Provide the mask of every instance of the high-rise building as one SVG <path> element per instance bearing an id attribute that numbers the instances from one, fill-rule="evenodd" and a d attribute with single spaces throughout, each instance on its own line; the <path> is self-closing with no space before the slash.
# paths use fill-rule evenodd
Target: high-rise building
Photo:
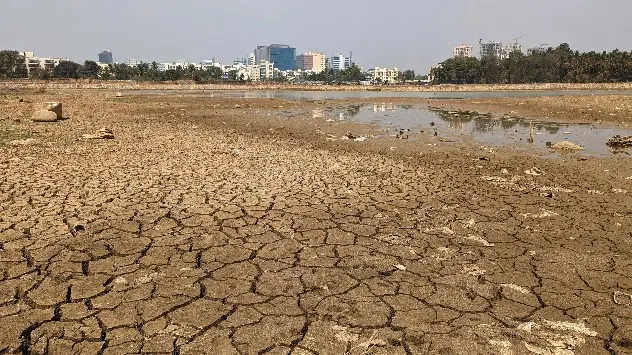
<path id="1" fill-rule="evenodd" d="M 310 52 L 301 54 L 296 57 L 296 68 L 305 71 L 322 72 L 325 68 L 325 55 L 322 53 L 317 53 Z"/>
<path id="2" fill-rule="evenodd" d="M 503 54 L 502 43 L 498 42 L 492 41 L 485 43 L 481 40 L 479 41 L 480 47 L 480 57 L 483 58 L 490 57 L 494 57 L 498 59 L 502 59 Z"/>
<path id="3" fill-rule="evenodd" d="M 258 47 L 254 50 L 255 60 L 255 64 L 265 60 L 266 61 L 268 61 L 270 56 L 270 47 L 268 46 L 256 46 Z"/>
<path id="4" fill-rule="evenodd" d="M 113 60 L 112 52 L 110 51 L 102 51 L 104 52 L 99 53 L 98 58 L 99 58 L 98 62 L 106 64 L 112 64 L 114 63 Z"/>
<path id="5" fill-rule="evenodd" d="M 473 47 L 468 45 L 462 44 L 462 45 L 454 47 L 453 52 L 453 57 L 457 58 L 460 57 L 472 57 L 472 51 Z"/>
<path id="6" fill-rule="evenodd" d="M 330 68 L 337 72 L 347 69 L 350 65 L 350 61 L 341 54 L 333 55 L 330 59 Z"/>
<path id="7" fill-rule="evenodd" d="M 292 70 L 296 68 L 296 49 L 287 45 L 277 44 L 272 44 L 269 46 L 259 46 L 254 50 L 256 64 L 262 61 L 267 61 L 273 63 L 275 68 L 283 71 L 286 70 Z"/>
<path id="8" fill-rule="evenodd" d="M 253 53 L 250 53 L 248 57 L 248 65 L 255 65 L 256 63 L 256 59 L 254 51 Z"/>

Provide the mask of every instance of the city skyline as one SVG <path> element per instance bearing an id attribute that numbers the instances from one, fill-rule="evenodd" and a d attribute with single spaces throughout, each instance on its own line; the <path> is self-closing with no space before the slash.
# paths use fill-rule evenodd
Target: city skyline
<path id="1" fill-rule="evenodd" d="M 553 47 L 566 42 L 579 51 L 630 50 L 631 44 L 625 38 L 632 28 L 625 17 L 632 5 L 622 0 L 608 0 L 597 3 L 587 0 L 561 0 L 555 3 L 539 0 L 507 3 L 500 0 L 483 0 L 473 3 L 463 0 L 419 4 L 401 0 L 390 2 L 387 8 L 397 10 L 385 19 L 380 18 L 382 3 L 367 1 L 360 4 L 345 4 L 328 0 L 322 0 L 318 9 L 332 8 L 337 11 L 315 10 L 304 2 L 274 0 L 264 3 L 243 0 L 250 10 L 241 14 L 233 4 L 210 4 L 197 0 L 192 0 L 184 6 L 161 0 L 140 0 L 132 2 L 116 0 L 105 3 L 90 3 L 77 0 L 61 0 L 51 3 L 34 0 L 25 0 L 17 2 L 3 2 L 0 6 L 0 40 L 6 48 L 22 51 L 31 50 L 48 57 L 67 57 L 75 61 L 96 60 L 95 54 L 110 49 L 118 63 L 133 58 L 149 61 L 171 61 L 177 59 L 196 61 L 213 58 L 226 63 L 248 54 L 257 46 L 272 43 L 286 43 L 296 48 L 296 54 L 308 52 L 324 52 L 327 56 L 354 51 L 354 60 L 362 67 L 397 67 L 424 72 L 431 66 L 450 57 L 454 45 L 467 44 L 476 47 L 479 38 L 507 43 L 520 36 L 524 48 L 545 42 Z M 24 13 L 29 13 L 31 21 L 24 31 L 14 31 L 21 23 Z"/>

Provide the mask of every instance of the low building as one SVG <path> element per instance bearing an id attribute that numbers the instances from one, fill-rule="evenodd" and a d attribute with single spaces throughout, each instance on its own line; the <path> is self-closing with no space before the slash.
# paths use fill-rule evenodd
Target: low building
<path id="1" fill-rule="evenodd" d="M 368 70 L 369 78 L 371 78 L 372 82 L 379 83 L 394 83 L 398 82 L 399 78 L 399 71 L 397 67 L 393 68 L 394 69 L 382 68 L 376 67 Z"/>
<path id="2" fill-rule="evenodd" d="M 203 60 L 200 64 L 200 69 L 205 70 L 207 70 L 216 67 L 221 69 L 222 67 L 223 66 L 219 63 L 215 62 L 214 58 L 213 60 Z"/>
<path id="3" fill-rule="evenodd" d="M 456 58 L 472 57 L 472 53 L 473 47 L 468 45 L 462 44 L 462 45 L 454 47 L 453 52 L 453 57 Z"/>
<path id="4" fill-rule="evenodd" d="M 42 69 L 47 70 L 51 70 L 61 62 L 64 61 L 69 61 L 69 59 L 63 58 L 54 58 L 36 57 L 33 52 L 22 52 L 21 54 L 24 59 L 25 65 L 29 74 L 33 70 Z"/>
<path id="5" fill-rule="evenodd" d="M 235 77 L 239 80 L 257 82 L 271 80 L 274 78 L 274 63 L 266 61 L 262 61 L 256 65 L 247 65 L 239 64 L 231 66 L 227 66 L 223 69 L 225 73 L 235 72 Z"/>
<path id="6" fill-rule="evenodd" d="M 137 59 L 128 59 L 125 64 L 129 65 L 127 66 L 135 67 L 143 63 L 141 60 Z"/>

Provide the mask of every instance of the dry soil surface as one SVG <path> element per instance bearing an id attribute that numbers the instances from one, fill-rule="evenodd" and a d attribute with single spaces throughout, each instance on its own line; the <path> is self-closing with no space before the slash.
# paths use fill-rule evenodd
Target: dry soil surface
<path id="1" fill-rule="evenodd" d="M 393 139 L 339 140 L 348 131 L 370 133 L 376 127 L 334 123 L 305 117 L 283 118 L 268 116 L 268 112 L 285 108 L 311 109 L 320 103 L 268 100 L 203 99 L 177 95 L 115 97 L 112 91 L 86 93 L 12 93 L 0 96 L 0 353 L 47 354 L 304 354 L 626 354 L 632 351 L 632 165 L 626 156 L 606 159 L 571 157 L 552 159 L 534 151 L 449 144 L 423 137 L 411 142 Z M 65 121 L 35 124 L 27 120 L 36 103 L 52 100 L 63 102 Z M 80 137 L 105 127 L 113 131 L 115 140 L 85 140 Z"/>

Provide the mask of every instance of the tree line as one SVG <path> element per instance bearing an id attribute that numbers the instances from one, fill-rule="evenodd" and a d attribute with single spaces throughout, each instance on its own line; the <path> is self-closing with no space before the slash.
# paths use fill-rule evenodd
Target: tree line
<path id="1" fill-rule="evenodd" d="M 0 79 L 26 78 L 43 80 L 54 79 L 91 79 L 112 80 L 161 81 L 192 80 L 198 82 L 213 82 L 222 80 L 243 81 L 238 75 L 237 71 L 230 72 L 225 74 L 220 67 L 212 67 L 205 69 L 200 69 L 192 65 L 165 70 L 159 70 L 159 64 L 155 62 L 149 63 L 142 63 L 133 66 L 117 63 L 102 67 L 96 61 L 86 61 L 82 64 L 69 61 L 62 61 L 53 68 L 45 69 L 37 67 L 28 71 L 23 58 L 18 51 L 0 51 Z M 330 83 L 344 83 L 371 80 L 357 65 L 353 64 L 350 68 L 340 71 L 329 69 L 319 73 L 313 73 L 306 76 L 302 80 Z M 400 73 L 400 80 L 406 80 L 419 79 L 412 70 L 407 70 Z M 288 79 L 282 75 L 275 75 L 274 81 L 284 82 Z"/>
<path id="2" fill-rule="evenodd" d="M 18 51 L 2 50 L 0 54 L 0 79 L 10 79 L 25 78 L 46 80 L 51 79 L 89 79 L 116 80 L 159 81 L 193 80 L 197 82 L 208 82 L 222 79 L 224 74 L 221 68 L 215 67 L 204 69 L 199 69 L 192 65 L 184 68 L 180 67 L 163 71 L 159 70 L 159 63 L 143 63 L 133 66 L 125 64 L 110 64 L 106 67 L 101 67 L 96 61 L 86 61 L 82 64 L 69 61 L 62 61 L 57 65 L 49 69 L 38 67 L 28 71 L 23 57 Z M 236 79 L 233 74 L 232 79 Z"/>
<path id="3" fill-rule="evenodd" d="M 551 48 L 535 51 L 527 55 L 519 51 L 511 53 L 504 60 L 493 57 L 478 58 L 451 58 L 442 62 L 438 67 L 431 70 L 431 76 L 435 83 L 444 84 L 512 84 L 535 83 L 598 83 L 627 82 L 632 81 L 632 52 L 624 52 L 617 50 L 609 52 L 585 52 L 573 51 L 568 44 L 564 43 L 556 48 Z"/>

